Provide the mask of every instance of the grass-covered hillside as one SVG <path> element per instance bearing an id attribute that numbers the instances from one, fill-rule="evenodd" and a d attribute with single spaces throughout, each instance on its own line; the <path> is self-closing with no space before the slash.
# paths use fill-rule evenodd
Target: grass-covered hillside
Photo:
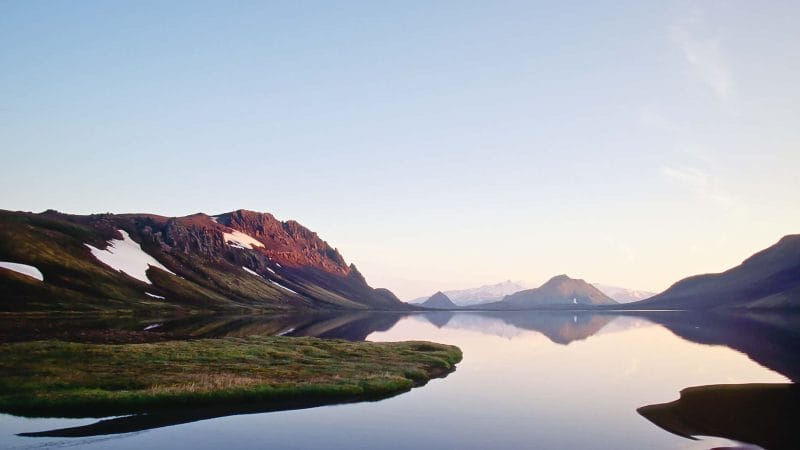
<path id="1" fill-rule="evenodd" d="M 314 233 L 294 221 L 282 222 L 267 214 L 237 211 L 213 217 L 203 214 L 174 218 L 143 214 L 76 216 L 50 211 L 38 214 L 0 210 L 0 311 L 13 312 L 125 311 L 162 313 L 171 311 L 214 310 L 379 309 L 402 309 L 406 306 L 386 289 L 372 289 L 353 265 L 347 265 L 340 254 Z"/>

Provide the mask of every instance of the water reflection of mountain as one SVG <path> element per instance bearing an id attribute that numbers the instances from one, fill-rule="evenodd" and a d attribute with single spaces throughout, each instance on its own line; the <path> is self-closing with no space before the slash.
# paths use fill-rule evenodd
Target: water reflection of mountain
<path id="1" fill-rule="evenodd" d="M 513 312 L 489 311 L 456 313 L 445 311 L 416 314 L 439 328 L 466 329 L 496 336 L 511 338 L 517 335 L 523 330 L 535 331 L 544 335 L 555 343 L 565 345 L 577 340 L 583 340 L 597 333 L 609 323 L 614 320 L 615 316 L 607 315 L 598 315 L 581 312 L 517 311 Z"/>
<path id="2" fill-rule="evenodd" d="M 438 328 L 442 328 L 446 326 L 451 320 L 455 315 L 455 313 L 450 311 L 437 311 L 433 312 L 428 312 L 417 316 L 420 317 L 424 317 L 424 319 L 432 324 Z"/>
<path id="3" fill-rule="evenodd" d="M 303 336 L 342 339 L 356 341 L 365 340 L 368 335 L 377 331 L 385 331 L 392 328 L 405 314 L 392 313 L 357 312 L 357 313 L 342 313 L 291 315 L 264 315 L 227 317 L 223 316 L 206 316 L 174 320 L 163 323 L 155 331 L 200 338 L 241 337 L 256 335 L 274 335 Z"/>
<path id="4" fill-rule="evenodd" d="M 150 331 L 172 335 L 196 338 L 241 337 L 253 335 L 273 335 L 306 336 L 355 340 L 365 340 L 371 333 L 390 329 L 408 314 L 362 312 L 358 313 L 339 313 L 304 315 L 240 316 L 209 316 L 191 317 L 161 322 Z M 428 322 L 439 328 L 451 328 L 468 329 L 487 334 L 509 337 L 517 336 L 523 330 L 532 330 L 543 334 L 556 343 L 565 345 L 576 340 L 585 339 L 599 331 L 616 317 L 609 315 L 595 315 L 587 313 L 545 312 L 477 312 L 455 313 L 448 310 L 415 314 L 412 316 Z"/>
<path id="5" fill-rule="evenodd" d="M 636 411 L 661 428 L 678 435 L 690 438 L 696 436 L 716 436 L 755 444 L 767 449 L 800 449 L 800 436 L 795 423 L 800 414 L 800 387 L 795 384 L 731 384 L 690 387 L 681 391 L 679 400 L 669 403 L 644 406 Z M 664 312 L 646 314 L 647 319 L 662 325 L 680 337 L 698 343 L 712 345 L 723 345 L 748 355 L 752 360 L 797 382 L 800 378 L 800 314 L 790 312 L 776 313 L 737 313 Z"/>
<path id="6" fill-rule="evenodd" d="M 557 344 L 566 345 L 574 341 L 583 340 L 595 334 L 615 318 L 614 316 L 549 312 L 549 313 L 502 315 L 503 320 L 512 325 L 521 329 L 537 331 L 541 333 Z"/>
<path id="7" fill-rule="evenodd" d="M 800 314 L 787 312 L 781 314 L 769 313 L 746 313 L 734 314 L 690 312 L 678 312 L 648 313 L 642 315 L 651 321 L 662 325 L 680 337 L 693 342 L 711 345 L 723 345 L 743 353 L 759 364 L 782 374 L 796 383 L 800 378 Z"/>
<path id="8" fill-rule="evenodd" d="M 683 437 L 692 438 L 696 436 L 713 436 L 726 438 L 758 445 L 766 449 L 800 449 L 800 434 L 795 423 L 800 414 L 800 387 L 795 384 L 733 384 L 731 385 L 713 385 L 693 387 L 682 390 L 678 400 L 668 403 L 644 406 L 636 410 L 644 417 L 665 430 Z"/>

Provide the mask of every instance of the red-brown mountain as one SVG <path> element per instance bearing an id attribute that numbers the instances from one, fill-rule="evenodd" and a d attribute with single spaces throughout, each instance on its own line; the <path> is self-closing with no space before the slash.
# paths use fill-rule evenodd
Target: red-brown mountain
<path id="1" fill-rule="evenodd" d="M 652 309 L 706 309 L 730 307 L 751 308 L 800 308 L 800 235 L 788 235 L 772 246 L 753 255 L 737 266 L 721 273 L 693 276 L 679 281 L 662 293 L 643 301 L 628 304 L 626 307 Z"/>
<path id="2" fill-rule="evenodd" d="M 248 309 L 287 310 L 308 308 L 321 309 L 408 309 L 389 290 L 371 288 L 353 264 L 348 265 L 338 251 L 311 231 L 294 221 L 281 221 L 266 213 L 240 210 L 212 217 L 202 213 L 184 217 L 166 217 L 149 214 L 121 214 L 71 215 L 50 211 L 39 214 L 20 212 L 0 211 L 0 308 L 7 311 L 123 309 L 135 310 L 190 309 L 215 310 L 238 308 Z"/>
<path id="3" fill-rule="evenodd" d="M 557 275 L 538 288 L 520 291 L 506 296 L 501 301 L 476 306 L 482 309 L 530 309 L 554 307 L 579 307 L 607 305 L 617 305 L 616 301 L 604 294 L 594 286 L 580 279 L 573 279 L 566 275 Z"/>

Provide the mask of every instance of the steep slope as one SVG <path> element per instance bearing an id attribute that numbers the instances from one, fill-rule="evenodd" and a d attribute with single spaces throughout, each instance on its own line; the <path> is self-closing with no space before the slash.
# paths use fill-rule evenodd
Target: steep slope
<path id="1" fill-rule="evenodd" d="M 432 296 L 420 305 L 428 308 L 439 309 L 451 309 L 459 307 L 449 299 L 447 295 L 439 291 Z"/>
<path id="2" fill-rule="evenodd" d="M 681 280 L 662 293 L 644 301 L 629 304 L 629 306 L 653 309 L 707 309 L 725 307 L 771 308 L 800 308 L 800 235 L 790 235 L 784 237 L 776 244 L 751 256 L 740 265 L 721 273 L 694 276 Z"/>
<path id="3" fill-rule="evenodd" d="M 538 288 L 525 290 L 509 295 L 499 302 L 491 303 L 478 306 L 487 309 L 533 309 L 543 307 L 580 307 L 606 305 L 614 305 L 618 303 L 604 294 L 596 288 L 583 280 L 570 278 L 566 275 L 559 275 L 551 279 Z"/>
<path id="4" fill-rule="evenodd" d="M 443 292 L 452 302 L 459 306 L 468 306 L 498 301 L 507 295 L 526 289 L 521 283 L 508 280 L 503 282 L 491 285 L 486 285 L 475 288 L 456 290 L 451 290 Z M 408 302 L 414 304 L 421 304 L 429 297 L 421 297 Z"/>
<path id="5" fill-rule="evenodd" d="M 269 214 L 240 210 L 213 217 L 203 214 L 171 218 L 149 214 L 100 215 L 78 216 L 49 211 L 40 214 L 0 211 L 0 261 L 30 266 L 41 272 L 43 281 L 0 266 L 0 288 L 4 293 L 0 303 L 0 310 L 13 311 L 58 310 L 110 310 L 229 309 L 233 308 L 264 309 L 332 308 L 337 309 L 405 309 L 405 305 L 386 289 L 372 289 L 353 264 L 348 265 L 338 251 L 311 231 L 294 221 L 281 222 Z"/>

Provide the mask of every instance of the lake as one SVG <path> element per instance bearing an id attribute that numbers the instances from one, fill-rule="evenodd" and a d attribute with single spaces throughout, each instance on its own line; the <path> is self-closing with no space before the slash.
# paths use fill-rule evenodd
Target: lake
<path id="1" fill-rule="evenodd" d="M 664 430 L 710 430 L 727 437 L 749 436 L 791 448 L 792 430 L 773 430 L 767 438 L 746 426 L 703 422 L 721 397 L 725 409 L 740 412 L 754 428 L 769 410 L 796 408 L 797 391 L 793 382 L 800 378 L 798 316 L 717 316 L 680 312 L 642 313 L 621 315 L 560 312 L 437 312 L 433 313 L 289 316 L 200 317 L 171 320 L 77 321 L 40 321 L 45 336 L 67 337 L 71 331 L 85 334 L 104 327 L 197 337 L 245 336 L 256 334 L 275 334 L 377 341 L 425 340 L 458 345 L 465 355 L 455 372 L 398 396 L 379 401 L 250 414 L 178 412 L 161 417 L 112 419 L 98 424 L 98 419 L 32 419 L 0 414 L 0 448 L 90 448 L 139 449 L 146 448 L 239 449 L 262 448 L 331 449 L 507 449 L 525 448 L 614 449 L 708 449 L 718 447 L 757 448 L 719 437 L 705 437 L 695 441 Z M 738 396 L 749 383 L 779 383 L 778 389 L 758 390 L 742 404 Z M 74 437 L 27 437 L 18 433 L 49 431 L 70 428 Z M 686 387 L 700 387 L 699 396 L 685 399 L 688 403 L 651 407 L 676 401 Z"/>

